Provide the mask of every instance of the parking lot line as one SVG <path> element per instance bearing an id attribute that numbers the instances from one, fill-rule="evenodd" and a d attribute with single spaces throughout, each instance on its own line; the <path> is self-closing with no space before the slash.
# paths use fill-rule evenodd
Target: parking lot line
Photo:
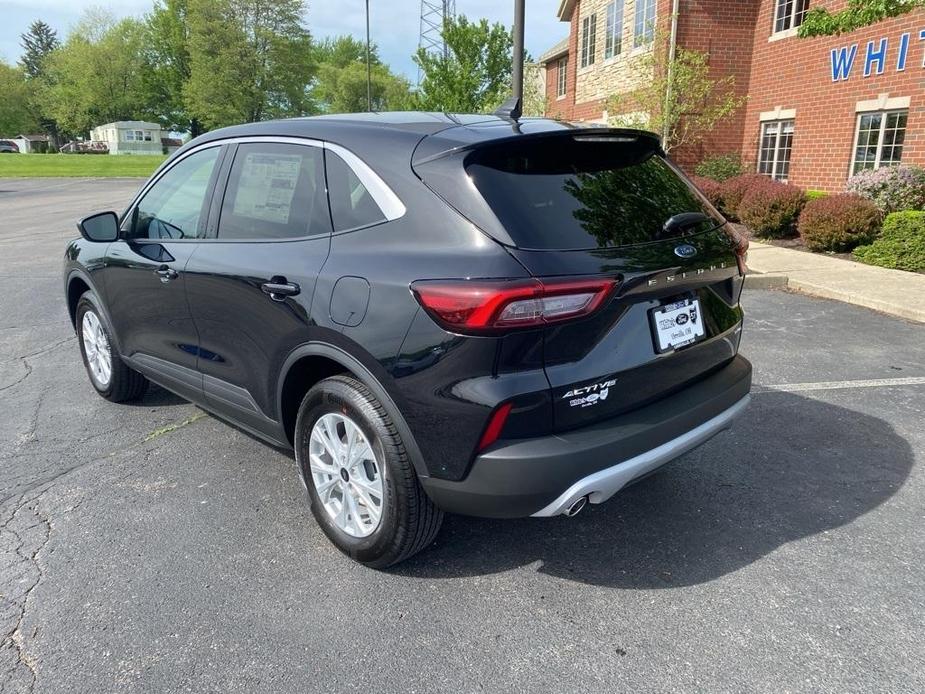
<path id="1" fill-rule="evenodd" d="M 907 386 L 912 385 L 925 385 L 925 377 L 907 377 L 903 378 L 871 379 L 836 381 L 764 385 L 755 383 L 754 392 L 758 393 L 775 391 L 784 392 L 801 392 L 825 390 L 835 390 L 859 388 Z"/>

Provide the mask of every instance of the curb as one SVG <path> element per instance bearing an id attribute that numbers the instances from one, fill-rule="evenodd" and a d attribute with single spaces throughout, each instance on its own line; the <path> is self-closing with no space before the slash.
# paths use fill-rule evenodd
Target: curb
<path id="1" fill-rule="evenodd" d="M 785 288 L 789 285 L 789 280 L 788 276 L 782 274 L 770 273 L 766 274 L 749 271 L 745 279 L 745 288 L 750 289 L 764 290 Z"/>
<path id="2" fill-rule="evenodd" d="M 870 309 L 912 322 L 925 323 L 925 309 L 916 309 L 905 307 L 900 307 L 893 304 L 857 294 L 853 294 L 819 286 L 809 282 L 790 279 L 786 288 L 811 296 L 833 300 Z"/>

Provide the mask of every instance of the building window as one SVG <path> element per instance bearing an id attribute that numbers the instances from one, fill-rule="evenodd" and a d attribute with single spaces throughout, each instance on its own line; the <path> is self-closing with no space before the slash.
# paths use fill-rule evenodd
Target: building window
<path id="1" fill-rule="evenodd" d="M 774 23 L 774 32 L 776 33 L 785 31 L 799 27 L 803 22 L 809 4 L 809 0 L 776 0 L 776 7 Z"/>
<path id="2" fill-rule="evenodd" d="M 605 59 L 618 55 L 622 52 L 623 15 L 624 13 L 624 0 L 617 0 L 607 6 L 605 53 L 604 55 Z"/>
<path id="3" fill-rule="evenodd" d="M 794 120 L 767 121 L 762 126 L 758 168 L 758 173 L 766 175 L 775 180 L 788 182 L 794 127 Z"/>
<path id="4" fill-rule="evenodd" d="M 567 83 L 567 76 L 568 56 L 559 59 L 557 63 L 557 97 L 562 97 L 566 95 Z"/>
<path id="5" fill-rule="evenodd" d="M 592 14 L 582 19 L 582 26 L 581 49 L 580 61 L 581 67 L 586 67 L 594 63 L 595 59 L 596 41 L 596 14 Z"/>
<path id="6" fill-rule="evenodd" d="M 859 114 L 858 121 L 855 152 L 852 170 L 855 174 L 866 169 L 872 169 L 899 164 L 901 161 L 908 115 L 908 110 L 888 111 Z"/>
<path id="7" fill-rule="evenodd" d="M 655 26 L 655 18 L 656 4 L 655 0 L 636 0 L 635 9 L 634 34 L 634 46 L 637 47 L 650 43 L 654 38 Z"/>

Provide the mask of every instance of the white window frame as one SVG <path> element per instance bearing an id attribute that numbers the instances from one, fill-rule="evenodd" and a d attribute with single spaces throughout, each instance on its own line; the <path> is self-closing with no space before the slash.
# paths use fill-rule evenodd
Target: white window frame
<path id="1" fill-rule="evenodd" d="M 758 147 L 758 158 L 756 172 L 767 176 L 773 180 L 783 182 L 788 182 L 790 177 L 789 169 L 792 164 L 793 137 L 795 133 L 795 118 L 783 119 L 765 120 L 760 123 L 760 133 Z M 762 172 L 762 159 L 767 128 L 777 125 L 777 131 L 773 151 L 773 157 L 770 162 L 771 166 L 770 173 Z M 792 137 L 787 160 L 788 168 L 787 176 L 782 178 L 779 174 L 779 166 L 782 162 L 781 155 L 782 151 L 781 140 L 784 134 L 788 134 Z M 783 133 L 788 123 L 791 129 L 790 133 Z"/>
<path id="2" fill-rule="evenodd" d="M 776 0 L 772 29 L 772 34 L 779 34 L 796 30 L 803 22 L 810 3 L 809 0 Z M 783 21 L 783 26 L 779 28 L 780 21 Z M 789 2 L 790 4 L 789 10 L 786 9 Z"/>
<path id="3" fill-rule="evenodd" d="M 636 0 L 634 11 L 634 47 L 639 47 L 650 44 L 654 39 L 656 16 L 657 9 L 656 0 Z"/>
<path id="4" fill-rule="evenodd" d="M 624 26 L 625 16 L 625 0 L 616 0 L 607 5 L 606 10 L 605 42 L 604 60 L 617 56 L 622 53 L 622 37 Z"/>
<path id="5" fill-rule="evenodd" d="M 562 98 L 566 96 L 567 90 L 567 79 L 568 57 L 567 55 L 558 59 L 556 71 L 556 92 L 557 98 Z"/>
<path id="6" fill-rule="evenodd" d="M 901 164 L 903 153 L 905 149 L 905 135 L 908 131 L 909 108 L 897 108 L 893 109 L 881 109 L 858 112 L 856 117 L 855 134 L 849 178 L 864 170 L 876 170 L 882 168 L 884 165 L 882 160 L 887 123 L 890 115 L 901 114 L 906 114 L 906 123 L 903 129 L 904 139 L 899 161 L 890 161 L 885 165 L 892 166 Z M 878 143 L 873 168 L 856 169 L 858 162 L 857 157 L 861 131 L 861 123 L 864 116 L 881 115 L 878 139 Z"/>
<path id="7" fill-rule="evenodd" d="M 596 12 L 582 18 L 581 25 L 580 67 L 584 68 L 594 64 L 595 60 L 596 46 Z"/>

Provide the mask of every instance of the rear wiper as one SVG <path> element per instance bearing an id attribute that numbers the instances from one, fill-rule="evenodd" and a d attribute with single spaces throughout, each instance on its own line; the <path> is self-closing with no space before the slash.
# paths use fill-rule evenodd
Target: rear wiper
<path id="1" fill-rule="evenodd" d="M 663 226 L 662 232 L 659 236 L 663 238 L 679 235 L 689 228 L 705 222 L 713 222 L 714 220 L 709 216 L 701 212 L 686 212 L 674 215 L 665 222 Z"/>

